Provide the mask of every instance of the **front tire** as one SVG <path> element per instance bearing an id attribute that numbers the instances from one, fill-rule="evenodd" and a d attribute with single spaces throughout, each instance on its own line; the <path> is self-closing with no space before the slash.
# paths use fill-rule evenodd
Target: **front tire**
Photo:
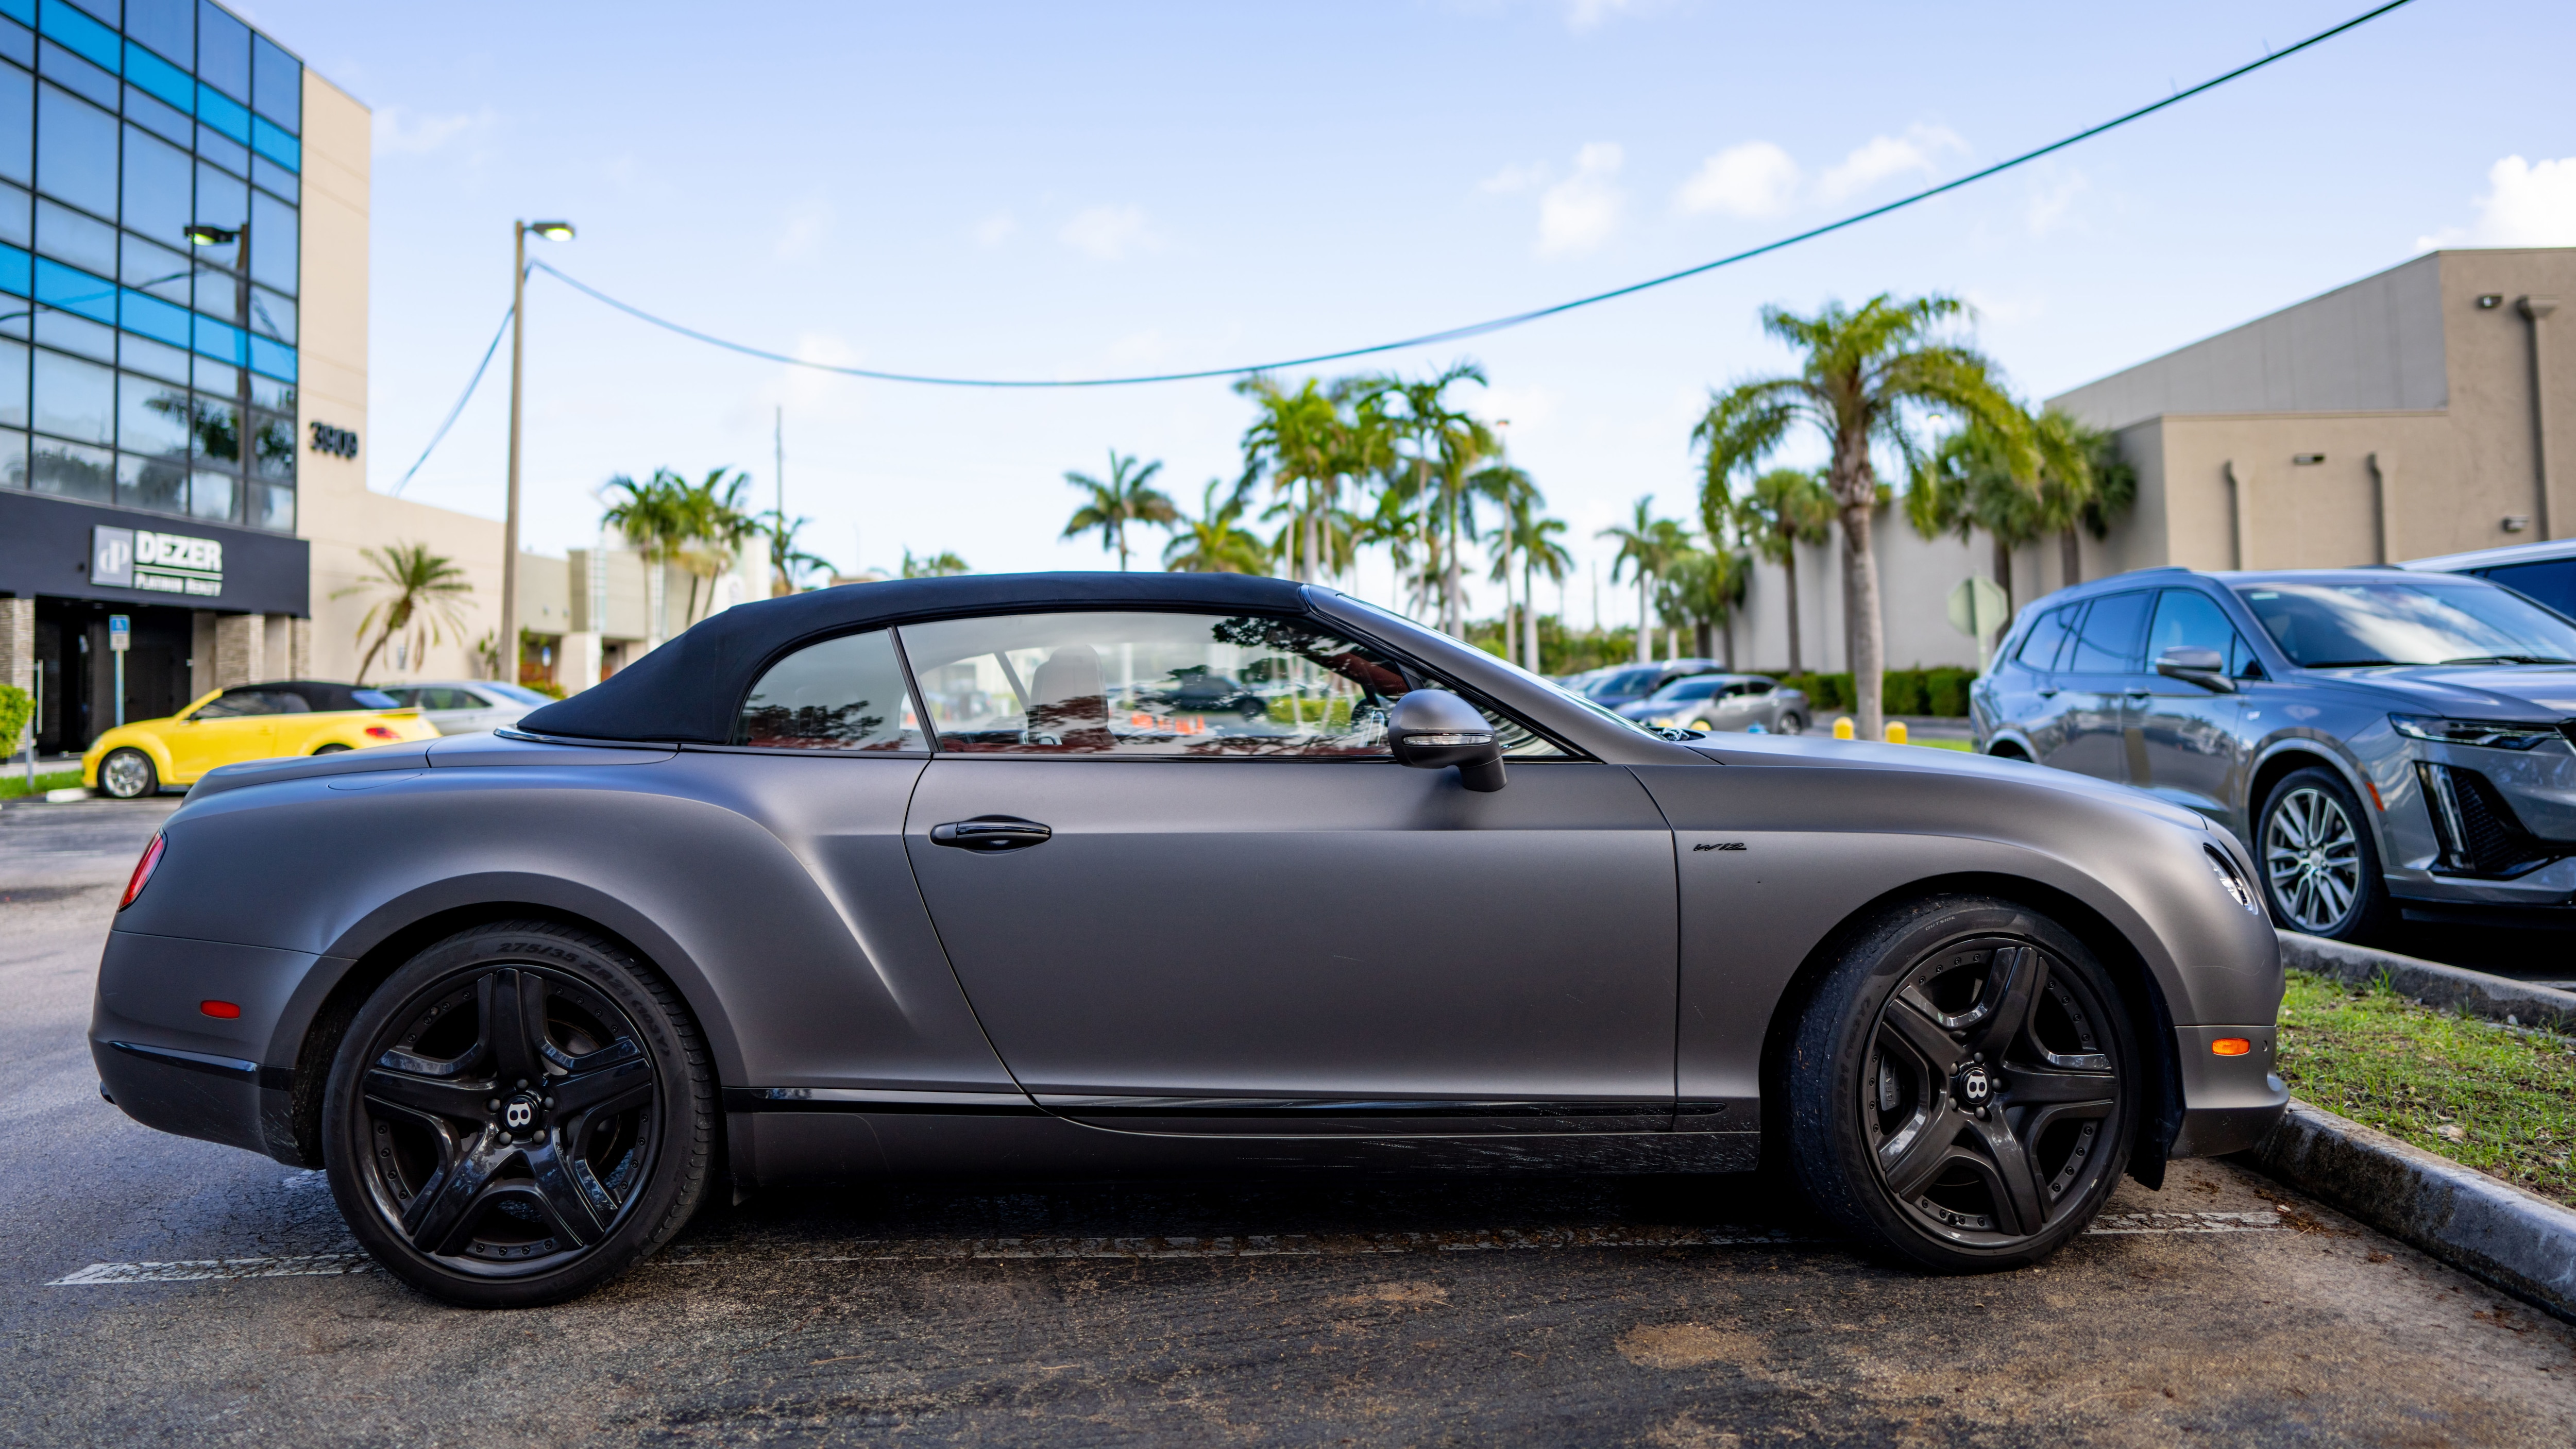
<path id="1" fill-rule="evenodd" d="M 1773 1084 L 1785 1103 L 1784 1158 L 1809 1201 L 1843 1230 L 1916 1267 L 1951 1273 L 1995 1271 L 2036 1263 L 2070 1241 L 2098 1212 L 2124 1170 L 2136 1129 L 2143 1062 L 2117 987 L 2083 943 L 2046 916 L 2003 899 L 1937 896 L 1898 909 L 1851 941 L 1809 998 Z"/>
<path id="2" fill-rule="evenodd" d="M 1788 735 L 1798 735 L 1804 733 L 1807 726 L 1804 717 L 1791 711 L 1782 715 L 1779 722 L 1779 732 Z"/>
<path id="3" fill-rule="evenodd" d="M 159 787 L 157 770 L 149 755 L 139 749 L 124 747 L 110 752 L 101 763 L 98 776 L 102 789 L 113 799 L 131 800 L 155 793 Z"/>
<path id="4" fill-rule="evenodd" d="M 2363 806 L 2348 785 L 2331 769 L 2311 765 L 2282 778 L 2266 800 L 2257 823 L 2261 873 L 2272 918 L 2287 929 L 2359 944 L 2384 935 L 2394 915 Z"/>
<path id="5" fill-rule="evenodd" d="M 428 947 L 392 974 L 351 1021 L 325 1090 L 323 1144 L 328 1183 L 355 1237 L 390 1271 L 429 1295 L 467 1307 L 527 1307 L 569 1299 L 619 1276 L 675 1236 L 706 1197 L 712 1175 L 718 1103 L 704 1042 L 673 988 L 603 937 L 555 923 L 520 921 L 473 927 Z"/>

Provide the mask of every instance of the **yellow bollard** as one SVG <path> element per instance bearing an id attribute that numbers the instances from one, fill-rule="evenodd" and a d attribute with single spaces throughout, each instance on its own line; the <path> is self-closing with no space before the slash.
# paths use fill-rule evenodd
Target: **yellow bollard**
<path id="1" fill-rule="evenodd" d="M 1885 741 L 1894 744 L 1905 744 L 1909 742 L 1907 726 L 1901 721 L 1891 720 L 1886 723 L 1884 730 Z"/>
<path id="2" fill-rule="evenodd" d="M 1856 736 L 1854 721 L 1849 716 L 1837 717 L 1832 726 L 1832 737 L 1839 740 L 1853 740 Z"/>

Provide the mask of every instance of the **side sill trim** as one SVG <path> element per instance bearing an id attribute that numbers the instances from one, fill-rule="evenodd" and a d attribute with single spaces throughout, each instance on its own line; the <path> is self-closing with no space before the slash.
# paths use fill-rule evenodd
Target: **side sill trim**
<path id="1" fill-rule="evenodd" d="M 106 1043 L 115 1050 L 164 1065 L 252 1082 L 262 1088 L 284 1091 L 292 1091 L 295 1075 L 293 1068 L 265 1066 L 250 1061 L 203 1053 L 117 1041 Z"/>
<path id="2" fill-rule="evenodd" d="M 1048 1115 L 1024 1095 L 1013 1093 L 953 1092 L 787 1087 L 756 1088 L 730 1086 L 722 1091 L 723 1108 L 730 1112 L 794 1112 L 1016 1116 L 1038 1117 Z"/>
<path id="3" fill-rule="evenodd" d="M 1351 1117 L 1432 1118 L 1448 1117 L 1497 1118 L 1639 1117 L 1669 1115 L 1674 1107 L 1669 1099 L 1646 1102 L 1565 1102 L 1518 1100 L 1473 1101 L 1452 1099 L 1432 1100 L 1087 1096 L 1040 1094 L 1037 1100 L 1048 1109 L 1081 1116 L 1192 1116 L 1216 1118 Z"/>

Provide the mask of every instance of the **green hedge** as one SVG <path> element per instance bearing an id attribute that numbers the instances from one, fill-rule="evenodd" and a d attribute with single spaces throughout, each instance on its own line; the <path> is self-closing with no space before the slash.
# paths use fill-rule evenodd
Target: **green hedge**
<path id="1" fill-rule="evenodd" d="M 1926 669 L 1891 670 L 1882 674 L 1883 712 L 1890 716 L 1922 716 L 1964 718 L 1968 713 L 1968 689 L 1976 677 L 1974 670 L 1945 666 Z M 1850 673 L 1818 674 L 1781 675 L 1782 684 L 1805 691 L 1814 710 L 1820 713 L 1855 709 L 1856 693 Z"/>
<path id="2" fill-rule="evenodd" d="M 24 746 L 23 733 L 33 712 L 33 697 L 28 691 L 12 685 L 0 685 L 0 759 L 17 754 Z"/>

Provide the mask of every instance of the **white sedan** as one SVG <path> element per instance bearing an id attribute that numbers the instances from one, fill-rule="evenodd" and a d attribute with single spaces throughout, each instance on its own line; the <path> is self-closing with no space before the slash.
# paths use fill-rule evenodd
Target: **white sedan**
<path id="1" fill-rule="evenodd" d="M 382 686 L 380 690 L 403 705 L 419 707 L 423 715 L 443 735 L 456 735 L 511 726 L 531 710 L 552 702 L 547 696 L 522 686 L 496 681 L 444 681 Z"/>

